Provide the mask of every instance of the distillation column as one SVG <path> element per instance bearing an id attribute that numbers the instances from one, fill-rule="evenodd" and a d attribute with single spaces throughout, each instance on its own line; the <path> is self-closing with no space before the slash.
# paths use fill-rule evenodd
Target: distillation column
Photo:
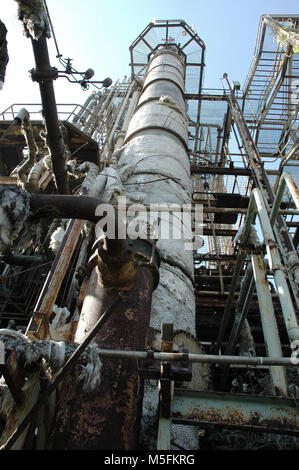
<path id="1" fill-rule="evenodd" d="M 127 204 L 158 205 L 183 207 L 183 204 L 191 204 L 191 187 L 190 166 L 187 152 L 188 132 L 188 123 L 184 98 L 184 59 L 175 45 L 159 47 L 151 56 L 147 69 L 141 95 L 134 114 L 131 119 L 117 165 L 126 191 Z M 182 220 L 178 212 L 160 212 L 155 215 L 151 213 L 150 230 L 157 233 L 157 247 L 161 256 L 160 282 L 153 294 L 150 326 L 156 334 L 155 346 L 159 347 L 160 332 L 162 323 L 173 323 L 174 330 L 183 330 L 195 335 L 195 301 L 193 287 L 193 259 L 192 250 L 188 249 L 188 228 L 184 223 L 189 219 Z M 151 383 L 147 381 L 145 385 L 142 422 L 143 444 L 152 446 L 156 435 L 158 394 L 156 382 Z M 192 437 L 188 428 L 184 430 L 188 445 L 192 445 Z M 180 231 L 182 236 L 175 237 Z"/>

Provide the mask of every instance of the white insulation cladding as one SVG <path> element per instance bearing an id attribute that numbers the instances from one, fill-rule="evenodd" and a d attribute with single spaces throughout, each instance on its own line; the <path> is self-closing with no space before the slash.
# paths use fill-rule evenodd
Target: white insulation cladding
<path id="1" fill-rule="evenodd" d="M 163 204 L 169 206 L 173 204 L 180 207 L 191 202 L 191 189 L 190 166 L 186 150 L 188 133 L 186 110 L 182 97 L 184 88 L 184 63 L 176 52 L 168 49 L 160 48 L 150 60 L 142 93 L 129 125 L 122 149 L 113 157 L 125 190 L 127 204 L 159 205 Z M 161 232 L 157 244 L 161 257 L 160 282 L 153 294 L 152 302 L 151 327 L 161 331 L 161 323 L 172 322 L 175 330 L 187 330 L 195 335 L 195 304 L 193 288 L 193 259 L 191 250 L 186 250 L 186 243 L 191 240 L 183 236 L 178 239 L 171 239 L 172 232 L 184 223 L 176 212 L 162 213 L 157 211 L 156 218 L 151 214 L 151 224 L 161 226 L 163 217 L 168 219 L 169 237 L 161 238 Z M 148 448 L 154 448 L 156 434 L 158 397 L 155 386 L 148 382 L 145 389 L 142 422 L 142 439 Z M 183 433 L 179 428 L 173 429 L 173 435 L 178 445 L 187 445 L 189 449 L 197 448 L 196 430 L 186 426 Z"/>

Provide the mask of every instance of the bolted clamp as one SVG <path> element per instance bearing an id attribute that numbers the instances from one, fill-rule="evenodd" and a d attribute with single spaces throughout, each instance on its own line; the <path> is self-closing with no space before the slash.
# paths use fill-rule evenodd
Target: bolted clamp
<path id="1" fill-rule="evenodd" d="M 48 69 L 44 71 L 33 69 L 30 70 L 31 76 L 32 81 L 40 82 L 44 82 L 56 80 L 58 77 L 58 72 L 57 68 L 53 67 L 49 67 Z"/>

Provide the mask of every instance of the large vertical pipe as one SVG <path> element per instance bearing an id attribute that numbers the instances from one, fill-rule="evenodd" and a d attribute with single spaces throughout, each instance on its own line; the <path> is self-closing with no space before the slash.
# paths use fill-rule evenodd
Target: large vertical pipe
<path id="1" fill-rule="evenodd" d="M 188 122 L 184 97 L 184 85 L 185 67 L 184 60 L 175 45 L 159 47 L 150 57 L 140 97 L 136 108 L 129 125 L 117 166 L 126 190 L 127 200 L 133 203 L 150 204 L 175 204 L 181 207 L 185 204 L 191 204 L 191 189 L 190 166 L 187 152 L 188 146 Z M 193 262 L 192 251 L 187 250 L 185 244 L 188 240 L 171 238 L 172 231 L 182 227 L 178 212 L 172 215 L 171 211 L 168 216 L 160 213 L 160 230 L 157 234 L 157 245 L 161 257 L 160 282 L 153 294 L 150 326 L 156 330 L 161 330 L 162 323 L 173 323 L 175 330 L 187 330 L 195 335 L 195 303 L 193 285 Z M 145 448 L 155 448 L 156 429 L 158 413 L 158 397 L 156 384 L 145 383 L 143 414 L 141 422 L 141 445 Z M 187 426 L 179 436 L 178 444 L 184 446 L 187 439 L 187 449 L 197 448 L 196 431 Z M 165 224 L 169 227 L 169 239 L 161 228 Z M 153 226 L 159 223 L 158 215 L 150 221 Z"/>
<path id="2" fill-rule="evenodd" d="M 185 109 L 184 94 L 184 63 L 175 46 L 167 47 L 160 46 L 151 56 L 139 102 L 130 122 L 124 143 L 124 149 L 119 158 L 117 166 L 125 186 L 127 199 L 133 203 L 150 204 L 176 204 L 181 207 L 191 203 L 191 189 L 190 166 L 187 152 L 188 134 L 188 122 Z M 173 322 L 175 329 L 189 329 L 195 334 L 195 313 L 193 287 L 193 259 L 191 250 L 186 250 L 185 240 L 171 238 L 172 231 L 180 222 L 177 214 L 169 218 L 169 237 L 161 231 L 158 235 L 157 246 L 161 255 L 160 284 L 154 293 L 151 323 L 152 327 L 160 329 L 163 322 Z M 161 214 L 160 227 L 163 223 L 163 216 L 166 220 L 166 214 Z M 151 223 L 153 224 L 158 221 L 158 217 Z"/>

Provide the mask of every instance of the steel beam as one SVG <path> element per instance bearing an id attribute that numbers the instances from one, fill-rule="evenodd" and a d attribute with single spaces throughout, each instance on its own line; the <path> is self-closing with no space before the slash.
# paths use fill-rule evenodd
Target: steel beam
<path id="1" fill-rule="evenodd" d="M 197 425 L 201 427 L 215 426 L 220 427 L 243 429 L 266 432 L 299 435 L 299 415 L 293 400 L 268 396 L 241 394 L 231 394 L 219 392 L 199 392 L 175 388 L 174 392 L 174 396 L 172 408 L 172 413 L 173 423 L 185 423 Z"/>

